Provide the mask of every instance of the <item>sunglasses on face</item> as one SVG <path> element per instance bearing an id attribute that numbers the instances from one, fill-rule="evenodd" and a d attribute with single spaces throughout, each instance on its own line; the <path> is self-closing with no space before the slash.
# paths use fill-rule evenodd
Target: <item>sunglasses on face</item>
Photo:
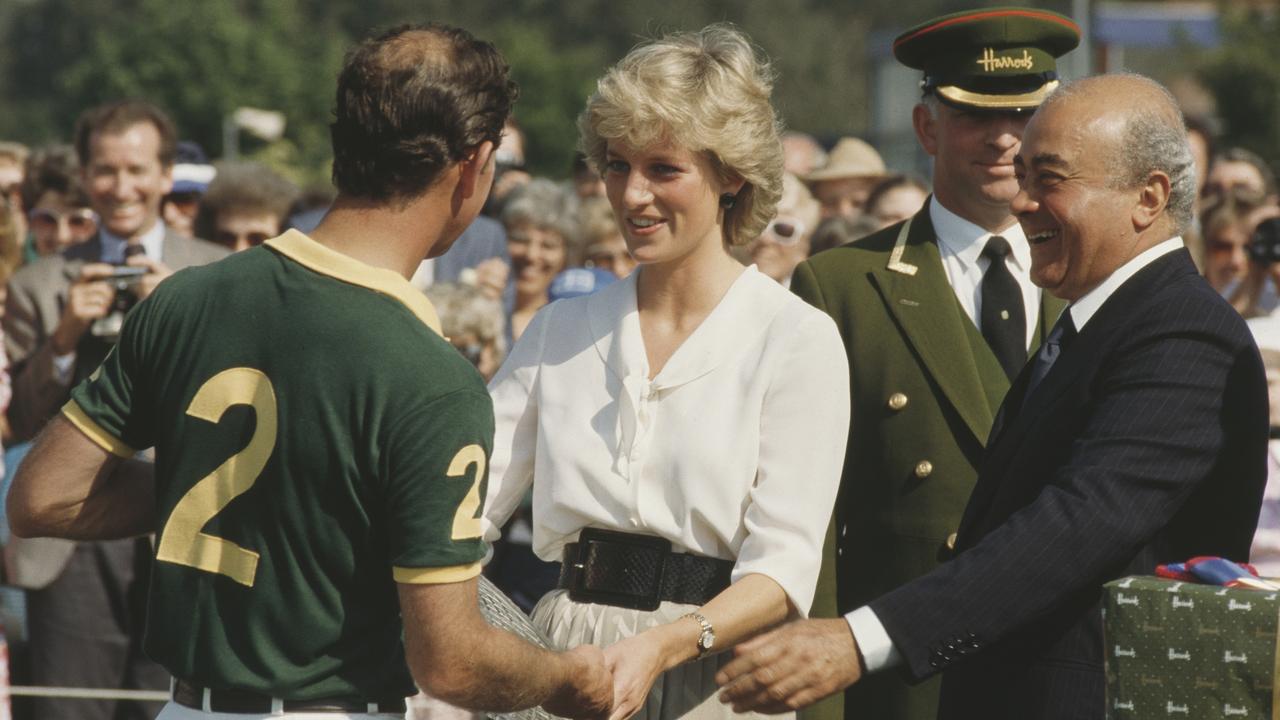
<path id="1" fill-rule="evenodd" d="M 56 232 L 63 223 L 73 232 L 77 233 L 90 234 L 96 230 L 98 221 L 96 214 L 91 209 L 82 208 L 64 213 L 60 213 L 47 209 L 34 209 L 28 214 L 29 224 L 33 231 L 40 232 Z"/>
<path id="2" fill-rule="evenodd" d="M 252 232 L 241 234 L 223 230 L 215 231 L 215 241 L 228 247 L 236 247 L 242 239 L 247 243 L 249 247 L 256 247 L 262 244 L 273 236 L 266 233 L 260 232 Z"/>
<path id="3" fill-rule="evenodd" d="M 766 227 L 765 232 L 772 235 L 776 241 L 782 244 L 792 244 L 799 241 L 804 235 L 806 229 L 804 223 L 798 219 L 790 217 L 781 216 L 773 219 Z"/>
<path id="4" fill-rule="evenodd" d="M 185 214 L 193 217 L 198 210 L 202 194 L 195 192 L 182 192 L 180 193 L 171 193 L 164 198 L 164 203 L 172 205 L 177 209 Z"/>

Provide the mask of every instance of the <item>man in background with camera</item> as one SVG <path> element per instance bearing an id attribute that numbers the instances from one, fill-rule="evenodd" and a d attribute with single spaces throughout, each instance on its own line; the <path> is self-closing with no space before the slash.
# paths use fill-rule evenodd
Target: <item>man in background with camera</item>
<path id="1" fill-rule="evenodd" d="M 19 270 L 10 281 L 3 324 L 14 393 L 8 416 L 16 442 L 30 440 L 68 399 L 71 388 L 98 366 L 116 339 L 124 313 L 175 270 L 219 260 L 228 251 L 210 243 L 186 238 L 169 231 L 160 217 L 161 199 L 170 191 L 177 139 L 173 123 L 160 109 L 143 101 L 125 100 L 89 109 L 77 120 L 75 145 L 91 207 L 99 218 L 99 231 L 88 241 L 37 261 Z M 54 539 L 14 540 L 5 548 L 6 581 L 28 589 L 32 684 L 45 686 L 168 689 L 167 675 L 141 653 L 141 632 L 150 552 L 146 539 L 80 543 Z M 33 704 L 34 717 L 72 718 L 153 717 L 158 706 L 117 709 L 115 701 L 40 699 Z"/>

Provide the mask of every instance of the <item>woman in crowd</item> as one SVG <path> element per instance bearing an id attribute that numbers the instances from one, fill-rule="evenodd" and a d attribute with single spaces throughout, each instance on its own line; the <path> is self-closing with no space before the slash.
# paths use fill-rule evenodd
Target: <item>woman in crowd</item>
<path id="1" fill-rule="evenodd" d="M 800 180 L 787 172 L 784 176 L 783 191 L 776 215 L 769 223 L 759 237 L 746 246 L 745 253 L 761 273 L 788 287 L 796 266 L 810 255 L 810 238 L 819 221 L 819 204 Z"/>
<path id="2" fill-rule="evenodd" d="M 929 192 L 926 185 L 914 175 L 894 174 L 883 179 L 873 188 L 867 199 L 864 213 L 875 220 L 875 229 L 881 229 L 905 220 L 916 214 L 923 206 L 928 197 Z"/>
<path id="3" fill-rule="evenodd" d="M 758 236 L 773 215 L 782 189 L 782 158 L 767 66 L 738 31 L 715 25 L 697 33 L 675 35 L 639 46 L 603 77 L 579 121 L 584 152 L 601 172 L 637 271 L 592 295 L 559 301 L 538 312 L 491 384 L 497 426 L 486 509 L 485 536 L 490 540 L 533 483 L 533 547 L 542 559 L 562 561 L 561 588 L 542 599 L 533 617 L 558 647 L 587 642 L 603 645 L 615 677 L 615 718 L 730 717 L 731 710 L 717 702 L 713 678 L 724 649 L 809 608 L 843 457 L 848 421 L 848 367 L 833 321 L 754 269 L 742 267 L 729 250 Z"/>
<path id="4" fill-rule="evenodd" d="M 579 214 L 582 230 L 584 267 L 589 268 L 598 268 L 609 272 L 619 278 L 625 278 L 635 269 L 636 265 L 627 248 L 625 239 L 614 215 L 612 207 L 606 197 L 590 197 L 582 200 Z"/>
<path id="5" fill-rule="evenodd" d="M 578 232 L 574 198 L 570 192 L 549 180 L 538 178 L 514 190 L 505 203 L 500 218 L 506 232 L 511 265 L 509 284 L 513 290 L 507 329 L 512 341 L 519 338 L 537 311 L 549 301 L 548 290 L 555 276 L 568 265 L 569 256 Z"/>
<path id="6" fill-rule="evenodd" d="M 31 245 L 27 255 L 28 260 L 59 252 L 71 245 L 87 241 L 98 229 L 97 217 L 90 208 L 88 196 L 81 183 L 78 163 L 73 148 L 65 145 L 53 145 L 38 150 L 29 158 L 21 191 L 24 207 L 28 209 L 28 226 L 31 238 Z"/>

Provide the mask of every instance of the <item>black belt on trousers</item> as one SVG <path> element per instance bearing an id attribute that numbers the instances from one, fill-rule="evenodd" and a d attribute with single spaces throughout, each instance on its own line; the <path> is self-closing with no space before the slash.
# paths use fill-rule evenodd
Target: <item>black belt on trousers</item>
<path id="1" fill-rule="evenodd" d="M 336 698 L 321 698 L 312 700 L 283 700 L 282 710 L 286 712 L 337 713 L 403 713 L 407 710 L 404 698 L 385 699 L 376 703 Z M 210 712 L 250 714 L 267 714 L 272 712 L 273 697 L 247 691 L 210 689 Z M 203 711 L 204 688 L 176 679 L 173 691 L 173 699 L 177 704 Z M 376 705 L 376 710 L 369 709 L 371 704 Z"/>
<path id="2" fill-rule="evenodd" d="M 581 530 L 578 541 L 565 546 L 558 587 L 568 589 L 570 598 L 578 602 L 597 603 L 642 610 L 656 610 L 662 601 L 702 605 L 730 586 L 734 561 L 673 552 L 669 541 L 658 537 L 591 528 Z"/>

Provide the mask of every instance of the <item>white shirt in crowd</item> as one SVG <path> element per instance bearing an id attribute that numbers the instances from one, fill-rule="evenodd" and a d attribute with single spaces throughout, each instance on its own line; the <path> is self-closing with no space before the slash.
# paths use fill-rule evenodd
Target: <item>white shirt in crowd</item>
<path id="1" fill-rule="evenodd" d="M 814 592 L 826 532 L 840 478 L 849 424 L 849 372 L 845 353 L 834 322 L 752 267 L 742 272 L 721 301 L 651 380 L 640 327 L 634 274 L 594 294 L 552 303 L 537 314 L 490 385 L 497 419 L 484 523 L 486 540 L 497 540 L 499 529 L 533 482 L 533 550 L 544 560 L 556 560 L 585 526 L 660 536 L 672 541 L 674 550 L 736 561 L 732 579 L 759 572 L 778 582 L 802 614 L 807 614 Z"/>

